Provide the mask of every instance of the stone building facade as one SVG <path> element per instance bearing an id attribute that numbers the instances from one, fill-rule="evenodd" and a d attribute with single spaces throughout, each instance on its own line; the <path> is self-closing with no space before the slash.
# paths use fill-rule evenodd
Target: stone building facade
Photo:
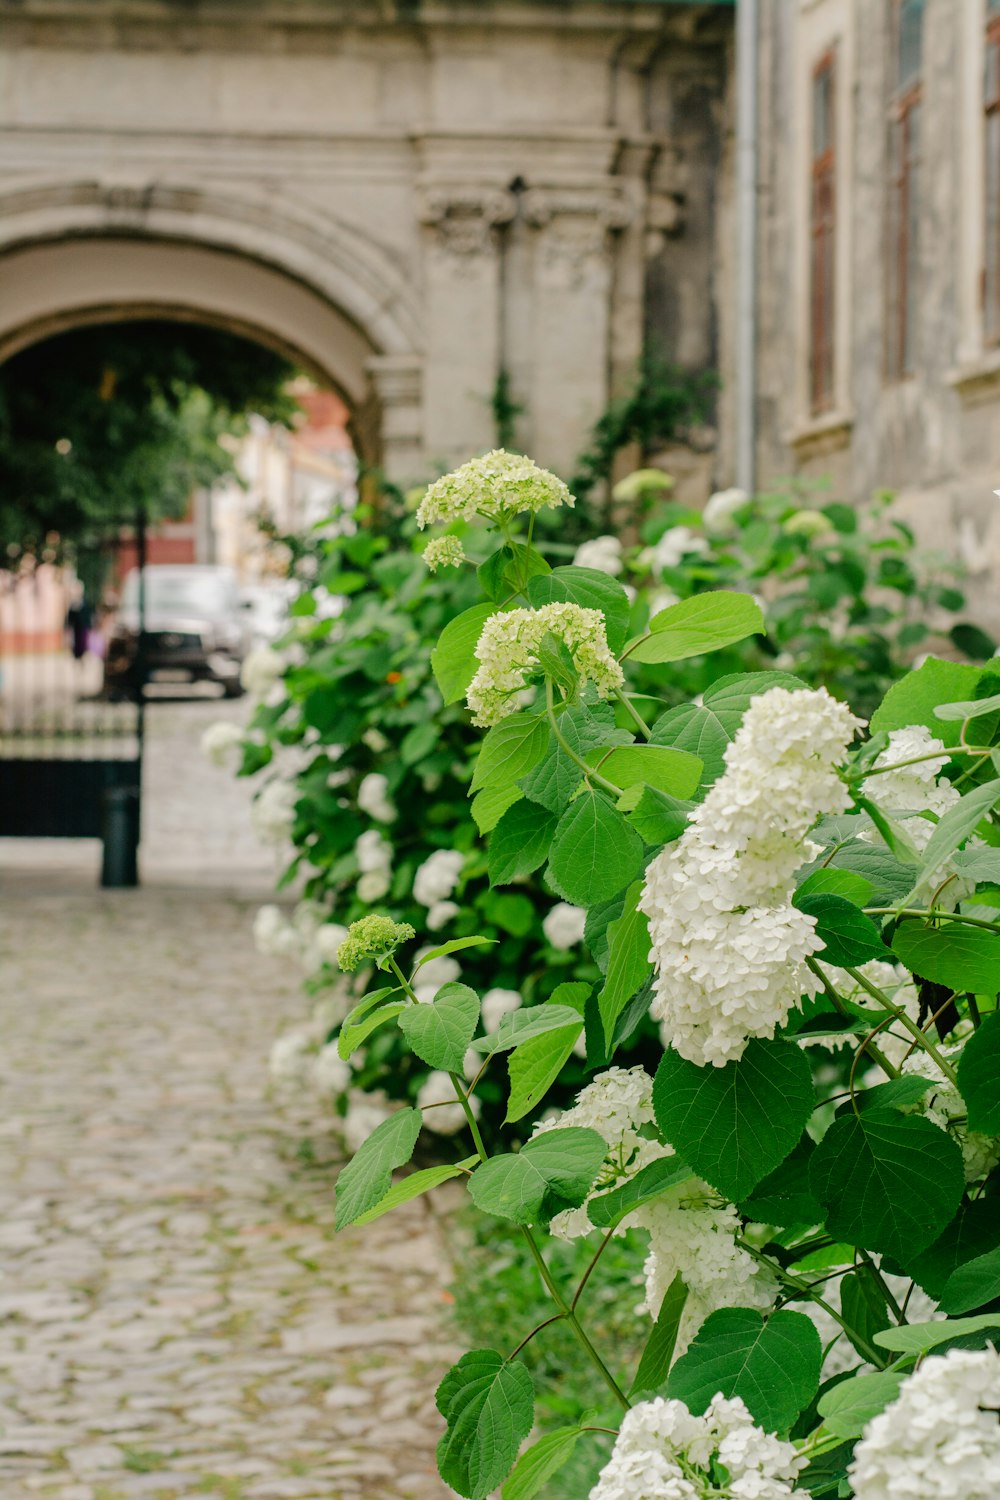
<path id="1" fill-rule="evenodd" d="M 842 496 L 860 501 L 878 487 L 893 487 L 924 539 L 942 545 L 954 540 L 973 574 L 1000 568 L 1000 512 L 993 491 L 1000 483 L 1000 0 L 761 0 L 759 43 L 759 203 L 757 335 L 757 467 L 761 480 L 780 474 L 830 475 Z"/>
<path id="2" fill-rule="evenodd" d="M 0 359 L 55 330 L 110 318 L 162 316 L 215 322 L 271 343 L 330 381 L 350 405 L 357 446 L 403 483 L 493 444 L 492 394 L 502 369 L 522 410 L 516 441 L 545 463 L 567 472 L 608 399 L 633 369 L 652 321 L 678 360 L 693 369 L 726 365 L 725 328 L 716 315 L 722 256 L 732 42 L 732 5 L 640 0 L 423 0 L 0 0 Z"/>

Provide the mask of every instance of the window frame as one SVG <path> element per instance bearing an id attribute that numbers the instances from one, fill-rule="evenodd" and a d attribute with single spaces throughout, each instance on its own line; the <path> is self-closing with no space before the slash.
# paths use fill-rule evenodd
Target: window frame
<path id="1" fill-rule="evenodd" d="M 988 143 L 991 123 L 994 119 L 1000 120 L 1000 8 L 988 6 L 986 10 L 982 106 L 983 128 L 983 254 L 981 285 L 982 320 L 984 344 L 988 347 L 1000 346 L 1000 152 L 996 164 L 997 170 L 991 174 L 991 163 Z M 991 200 L 994 206 L 992 254 L 994 258 L 995 273 L 992 288 L 989 277 Z M 993 94 L 987 93 L 990 51 L 995 53 Z M 995 128 L 1000 132 L 1000 123 Z"/>
<path id="2" fill-rule="evenodd" d="M 837 228 L 836 137 L 838 76 L 836 45 L 830 45 L 813 64 L 810 81 L 811 120 L 809 202 L 809 399 L 811 414 L 817 416 L 834 409 L 836 388 L 836 238 Z M 817 152 L 816 129 L 817 88 L 824 74 L 828 77 L 828 95 L 826 140 L 822 151 Z"/>
<path id="3" fill-rule="evenodd" d="M 919 215 L 919 176 L 921 161 L 921 133 L 917 133 L 917 150 L 913 149 L 914 121 L 920 125 L 923 100 L 923 64 L 917 74 L 900 83 L 898 76 L 902 0 L 892 0 L 892 60 L 894 76 L 888 109 L 888 134 L 886 282 L 885 379 L 891 383 L 911 379 L 915 372 L 913 345 L 916 284 L 912 255 L 914 238 L 911 234 L 914 201 Z"/>

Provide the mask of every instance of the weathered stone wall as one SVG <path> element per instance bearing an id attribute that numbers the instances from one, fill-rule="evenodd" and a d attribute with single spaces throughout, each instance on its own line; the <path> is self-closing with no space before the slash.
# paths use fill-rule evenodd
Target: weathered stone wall
<path id="1" fill-rule="evenodd" d="M 490 395 L 504 367 L 525 410 L 517 438 L 543 461 L 567 472 L 611 392 L 633 366 L 651 326 L 663 332 L 680 361 L 698 367 L 714 360 L 715 189 L 731 11 L 717 6 L 461 0 L 374 4 L 359 0 L 0 0 L 0 356 L 54 328 L 93 318 L 154 313 L 212 319 L 265 337 L 329 376 L 350 401 L 362 445 L 402 482 L 492 444 Z"/>

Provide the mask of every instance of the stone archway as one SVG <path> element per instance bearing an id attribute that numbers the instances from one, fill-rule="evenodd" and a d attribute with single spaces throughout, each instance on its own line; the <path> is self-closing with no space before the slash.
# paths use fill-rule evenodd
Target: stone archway
<path id="1" fill-rule="evenodd" d="M 355 440 L 364 459 L 381 464 L 391 478 L 410 479 L 420 466 L 422 339 L 421 322 L 413 293 L 384 251 L 361 234 L 329 220 L 279 215 L 262 199 L 228 197 L 185 188 L 159 186 L 135 192 L 83 183 L 0 198 L 0 361 L 52 332 L 88 323 L 157 317 L 204 322 L 231 329 L 278 349 L 329 382 L 344 397 L 352 413 Z"/>

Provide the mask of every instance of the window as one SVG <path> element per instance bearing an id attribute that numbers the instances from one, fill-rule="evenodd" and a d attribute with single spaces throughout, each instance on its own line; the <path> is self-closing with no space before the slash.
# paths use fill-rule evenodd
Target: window
<path id="1" fill-rule="evenodd" d="M 823 412 L 833 404 L 834 387 L 834 251 L 835 229 L 835 74 L 834 53 L 829 53 L 820 60 L 813 72 L 810 223 L 810 402 L 813 413 Z"/>
<path id="2" fill-rule="evenodd" d="M 983 292 L 985 337 L 990 342 L 1000 342 L 1000 0 L 988 0 L 984 82 L 984 231 Z"/>
<path id="3" fill-rule="evenodd" d="M 898 379 L 911 374 L 914 367 L 914 334 L 918 270 L 919 164 L 922 92 L 921 75 L 924 0 L 893 0 L 894 43 L 893 60 L 893 86 L 889 116 L 889 188 L 887 254 L 887 313 L 886 372 L 889 379 Z"/>

